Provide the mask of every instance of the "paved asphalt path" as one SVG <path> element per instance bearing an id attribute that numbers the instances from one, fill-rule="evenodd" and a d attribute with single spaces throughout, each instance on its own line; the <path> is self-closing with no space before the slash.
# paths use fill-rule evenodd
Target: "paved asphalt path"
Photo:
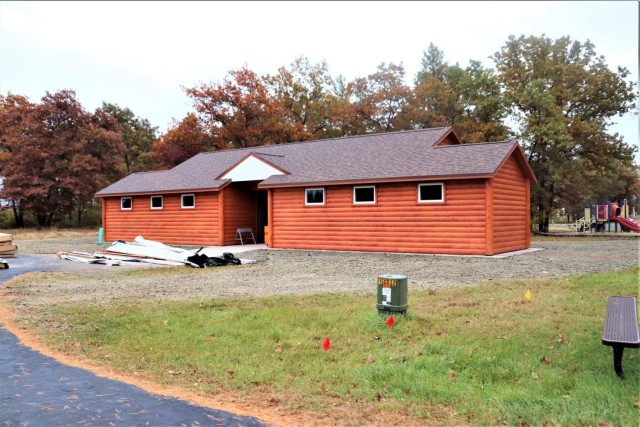
<path id="1" fill-rule="evenodd" d="M 15 336 L 8 332 L 0 323 L 0 426 L 107 426 L 111 425 L 146 426 L 265 426 L 255 418 L 237 416 L 231 413 L 197 406 L 182 400 L 154 395 L 130 384 L 103 378 L 83 369 L 69 367 L 20 344 Z M 0 286 L 15 276 L 32 271 L 71 271 L 89 268 L 109 268 L 104 266 L 92 266 L 59 260 L 52 256 L 32 255 L 21 255 L 8 259 L 10 268 L 0 270 Z"/>

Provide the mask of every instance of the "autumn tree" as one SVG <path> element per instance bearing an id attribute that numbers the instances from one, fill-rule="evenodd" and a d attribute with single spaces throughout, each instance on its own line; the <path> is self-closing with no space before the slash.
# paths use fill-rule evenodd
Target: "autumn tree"
<path id="1" fill-rule="evenodd" d="M 335 94 L 335 83 L 329 72 L 328 64 L 324 61 L 312 65 L 304 55 L 295 59 L 289 68 L 281 67 L 276 75 L 265 77 L 266 83 L 282 106 L 284 110 L 283 120 L 288 121 L 296 130 L 298 140 L 331 138 L 340 135 L 332 120 L 338 107 L 338 100 Z"/>
<path id="2" fill-rule="evenodd" d="M 216 149 L 211 138 L 204 129 L 195 114 L 191 113 L 180 121 L 174 121 L 170 129 L 155 142 L 153 146 L 153 156 L 155 161 L 163 168 L 171 168 L 201 152 L 211 151 Z"/>
<path id="3" fill-rule="evenodd" d="M 398 117 L 407 104 L 412 90 L 404 83 L 405 73 L 403 64 L 381 63 L 378 67 L 376 72 L 364 78 L 358 78 L 348 84 L 346 90 L 349 99 L 352 104 L 352 112 L 358 120 L 355 124 L 354 134 L 386 132 L 403 129 L 398 124 Z"/>
<path id="4" fill-rule="evenodd" d="M 268 145 L 294 141 L 304 137 L 299 127 L 282 119 L 284 114 L 282 104 L 270 93 L 262 80 L 252 71 L 245 67 L 239 70 L 230 71 L 222 83 L 214 84 L 201 84 L 195 87 L 185 89 L 186 94 L 191 98 L 201 125 L 211 137 L 217 149 L 241 148 L 253 146 Z"/>
<path id="5" fill-rule="evenodd" d="M 532 210 L 540 231 L 547 231 L 552 209 L 570 201 L 577 203 L 576 194 L 582 195 L 597 182 L 617 174 L 620 168 L 632 166 L 635 148 L 626 144 L 618 134 L 609 132 L 612 118 L 627 112 L 635 107 L 634 83 L 627 81 L 629 70 L 620 67 L 615 71 L 610 70 L 603 56 L 597 56 L 591 42 L 572 41 L 568 36 L 553 40 L 544 36 L 539 37 L 511 36 L 501 50 L 493 55 L 507 101 L 519 126 L 518 135 L 540 184 L 532 191 Z"/>
<path id="6" fill-rule="evenodd" d="M 154 161 L 151 153 L 153 144 L 156 139 L 157 127 L 153 127 L 148 120 L 138 117 L 128 108 L 123 108 L 116 104 L 102 102 L 102 110 L 115 118 L 119 125 L 122 135 L 122 141 L 126 149 L 123 155 L 125 170 L 127 174 L 132 172 L 147 171 L 154 168 Z"/>
<path id="7" fill-rule="evenodd" d="M 343 74 L 336 77 L 332 95 L 332 100 L 329 119 L 330 127 L 327 137 L 343 137 L 361 134 L 365 132 L 362 118 L 358 113 L 356 108 L 352 102 L 349 90 L 349 84 Z"/>
<path id="8" fill-rule="evenodd" d="M 631 206 L 635 204 L 640 193 L 640 169 L 637 165 L 632 165 L 620 159 L 611 159 L 613 164 L 609 173 L 601 173 L 601 171 L 594 171 L 588 173 L 589 185 L 581 188 L 575 188 L 573 192 L 569 191 L 561 195 L 562 199 L 566 204 L 567 208 L 572 208 L 576 214 L 580 213 L 583 200 L 594 201 L 613 200 L 617 200 L 621 201 L 626 199 Z"/>
<path id="9" fill-rule="evenodd" d="M 57 216 L 69 213 L 78 207 L 78 216 L 82 214 L 84 203 L 91 199 L 94 193 L 120 176 L 118 165 L 123 149 L 118 123 L 111 116 L 100 110 L 93 114 L 86 112 L 76 98 L 75 91 L 63 90 L 52 94 L 47 92 L 39 104 L 21 103 L 3 100 L 3 114 L 14 119 L 3 123 L 0 138 L 3 155 L 0 165 L 0 175 L 4 176 L 3 187 L 0 198 L 11 201 L 19 201 L 21 209 L 32 210 L 40 226 L 50 226 Z"/>
<path id="10" fill-rule="evenodd" d="M 23 121 L 26 117 L 28 113 L 34 106 L 26 97 L 10 93 L 6 96 L 0 95 L 0 175 L 2 178 L 2 185 L 0 185 L 0 198 L 1 200 L 4 187 L 4 171 L 8 165 L 13 160 L 12 155 L 12 146 L 6 142 L 15 129 L 22 127 Z M 14 216 L 16 227 L 24 227 L 24 215 L 25 211 L 23 197 L 17 193 L 11 200 L 3 200 L 11 206 Z"/>
<path id="11" fill-rule="evenodd" d="M 89 126 L 83 130 L 79 130 L 78 135 L 84 135 L 85 141 L 79 152 L 72 156 L 70 176 L 69 188 L 72 194 L 77 216 L 77 223 L 81 224 L 83 214 L 90 203 L 94 201 L 95 192 L 111 184 L 123 175 L 120 168 L 122 153 L 126 148 L 122 142 L 121 128 L 116 120 L 115 122 L 112 115 L 99 108 L 93 114 L 89 113 Z"/>

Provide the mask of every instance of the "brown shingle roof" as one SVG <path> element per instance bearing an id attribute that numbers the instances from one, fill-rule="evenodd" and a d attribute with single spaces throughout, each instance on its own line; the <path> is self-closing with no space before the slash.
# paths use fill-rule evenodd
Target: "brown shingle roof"
<path id="1" fill-rule="evenodd" d="M 433 146 L 453 131 L 450 127 L 397 132 L 323 140 L 204 153 L 199 154 L 168 171 L 135 173 L 98 192 L 96 196 L 159 192 L 218 190 L 230 181 L 216 179 L 251 153 L 284 170 L 290 174 L 272 176 L 261 182 L 260 187 L 305 185 L 319 183 L 364 182 L 412 179 L 433 179 L 493 176 L 500 166 L 517 146 L 515 141 L 494 143 Z"/>

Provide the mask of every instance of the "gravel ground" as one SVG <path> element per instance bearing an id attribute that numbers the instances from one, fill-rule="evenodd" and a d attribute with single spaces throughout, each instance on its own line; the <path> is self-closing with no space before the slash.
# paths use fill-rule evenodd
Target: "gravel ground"
<path id="1" fill-rule="evenodd" d="M 537 278 L 545 278 L 619 270 L 635 266 L 639 264 L 640 240 L 628 240 L 545 241 L 533 242 L 532 246 L 544 250 L 505 258 L 327 252 L 313 251 L 261 250 L 241 254 L 242 258 L 255 259 L 258 263 L 240 266 L 197 269 L 187 267 L 166 267 L 118 273 L 118 267 L 95 266 L 90 273 L 56 274 L 49 275 L 46 280 L 33 281 L 27 286 L 13 286 L 5 291 L 7 295 L 18 297 L 20 306 L 31 306 L 59 302 L 84 301 L 108 305 L 118 301 L 140 299 L 171 300 L 287 294 L 305 294 L 319 292 L 350 292 L 375 293 L 375 278 L 382 274 L 403 274 L 409 277 L 409 291 L 420 289 L 439 289 L 485 283 L 490 281 Z M 96 249 L 95 239 L 46 239 L 18 242 L 20 253 L 53 253 L 59 250 L 79 250 L 92 251 Z"/>

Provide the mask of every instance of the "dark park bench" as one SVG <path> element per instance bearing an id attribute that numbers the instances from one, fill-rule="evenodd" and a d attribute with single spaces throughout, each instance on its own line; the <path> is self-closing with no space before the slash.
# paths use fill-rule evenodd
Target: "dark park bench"
<path id="1" fill-rule="evenodd" d="M 619 377 L 624 379 L 624 376 L 621 365 L 623 352 L 625 347 L 640 347 L 640 334 L 638 326 L 636 297 L 610 296 L 608 302 L 604 328 L 602 338 L 602 344 L 613 347 L 614 363 L 614 368 L 616 373 Z"/>

